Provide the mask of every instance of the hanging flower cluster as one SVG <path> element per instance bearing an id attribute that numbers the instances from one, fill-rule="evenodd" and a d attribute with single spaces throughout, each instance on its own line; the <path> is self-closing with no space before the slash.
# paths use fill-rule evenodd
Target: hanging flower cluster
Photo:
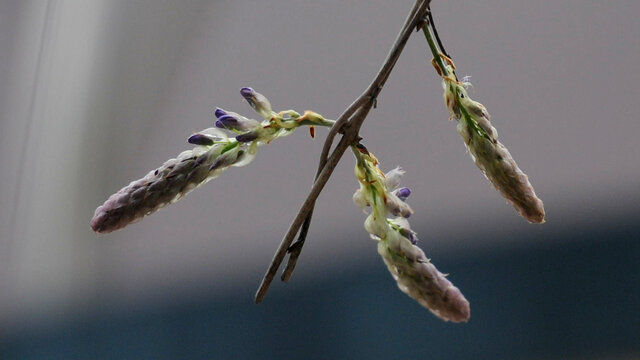
<path id="1" fill-rule="evenodd" d="M 315 125 L 330 127 L 335 121 L 325 119 L 319 114 L 309 111 L 301 115 L 292 109 L 277 113 L 273 111 L 267 98 L 250 88 L 241 88 L 241 94 L 258 114 L 265 119 L 261 122 L 219 108 L 215 110 L 216 128 L 208 128 L 189 137 L 188 142 L 195 145 L 193 149 L 184 151 L 175 158 L 167 161 L 160 167 L 151 171 L 144 177 L 131 183 L 113 195 L 102 205 L 96 209 L 90 224 L 93 230 L 100 233 L 108 233 L 122 228 L 178 200 L 194 189 L 217 177 L 227 168 L 245 166 L 253 160 L 259 146 L 267 144 L 277 138 L 289 135 L 299 126 L 309 126 L 313 137 Z"/>
<path id="2" fill-rule="evenodd" d="M 401 168 L 393 169 L 385 175 L 378 167 L 378 160 L 363 145 L 359 144 L 351 147 L 357 160 L 355 171 L 360 187 L 353 196 L 354 202 L 369 214 L 365 221 L 365 228 L 378 243 L 378 251 L 400 289 L 440 318 L 447 321 L 460 322 L 468 321 L 470 314 L 469 303 L 458 289 L 438 271 L 416 244 L 418 240 L 416 233 L 411 229 L 407 218 L 414 212 L 405 201 L 410 194 L 409 188 L 399 188 L 400 177 L 405 173 Z"/>
<path id="3" fill-rule="evenodd" d="M 471 85 L 466 77 L 461 81 L 457 81 L 454 72 L 455 67 L 451 59 L 439 53 L 439 56 L 447 62 L 443 70 L 434 61 L 434 66 L 443 79 L 444 99 L 450 115 L 450 119 L 457 119 L 457 131 L 463 139 L 471 157 L 477 166 L 494 187 L 516 210 L 523 218 L 532 223 L 545 223 L 545 213 L 542 200 L 538 198 L 526 174 L 520 169 L 508 150 L 498 139 L 497 131 L 490 121 L 490 116 L 486 108 L 480 103 L 471 99 L 465 89 Z"/>

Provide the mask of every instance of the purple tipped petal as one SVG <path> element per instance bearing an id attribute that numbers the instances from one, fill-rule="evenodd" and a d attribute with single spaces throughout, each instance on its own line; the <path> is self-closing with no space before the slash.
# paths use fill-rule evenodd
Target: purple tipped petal
<path id="1" fill-rule="evenodd" d="M 395 191 L 396 196 L 398 196 L 401 200 L 405 201 L 410 195 L 411 194 L 411 190 L 408 188 L 406 186 Z"/>
<path id="2" fill-rule="evenodd" d="M 248 87 L 245 87 L 241 89 L 240 92 L 243 97 L 248 98 L 252 97 L 255 93 L 255 92 L 252 88 Z"/>
<path id="3" fill-rule="evenodd" d="M 416 245 L 418 241 L 418 239 L 415 233 L 409 229 L 401 228 L 400 230 L 400 234 L 404 237 L 410 240 L 410 242 L 414 245 Z"/>
<path id="4" fill-rule="evenodd" d="M 216 127 L 221 128 L 225 128 L 224 124 L 219 120 L 217 120 L 215 124 Z"/>
<path id="5" fill-rule="evenodd" d="M 220 108 L 216 108 L 215 113 L 214 113 L 217 119 L 225 115 L 227 115 L 227 112 Z"/>
<path id="6" fill-rule="evenodd" d="M 238 123 L 238 119 L 236 117 L 229 115 L 224 115 L 218 118 L 218 122 L 222 123 L 223 126 L 229 128 L 233 128 L 237 127 Z"/>
<path id="7" fill-rule="evenodd" d="M 260 124 L 259 122 L 253 119 L 249 119 L 237 114 L 233 113 L 229 113 L 229 114 L 221 116 L 218 120 L 225 128 L 234 130 L 243 131 L 251 130 L 259 126 Z"/>
<path id="8" fill-rule="evenodd" d="M 268 119 L 272 116 L 272 112 L 270 103 L 266 97 L 249 87 L 245 87 L 240 90 L 241 94 L 250 105 L 253 109 L 266 119 Z"/>
<path id="9" fill-rule="evenodd" d="M 188 142 L 192 144 L 199 145 L 212 145 L 215 143 L 214 142 L 211 138 L 206 135 L 198 133 L 196 133 L 189 137 Z"/>
<path id="10" fill-rule="evenodd" d="M 418 238 L 415 234 L 415 233 L 412 232 L 410 236 L 410 240 L 414 245 L 417 244 L 418 240 Z"/>

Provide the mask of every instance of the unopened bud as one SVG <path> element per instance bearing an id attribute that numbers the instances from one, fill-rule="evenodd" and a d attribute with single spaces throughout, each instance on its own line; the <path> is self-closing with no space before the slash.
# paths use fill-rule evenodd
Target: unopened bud
<path id="1" fill-rule="evenodd" d="M 238 142 L 250 142 L 256 140 L 259 136 L 259 132 L 257 131 L 249 131 L 249 132 L 241 134 L 235 137 Z"/>
<path id="2" fill-rule="evenodd" d="M 212 145 L 214 144 L 214 140 L 209 136 L 199 133 L 197 133 L 192 135 L 188 138 L 188 142 L 192 144 L 199 145 L 203 145 L 207 146 Z"/>
<path id="3" fill-rule="evenodd" d="M 393 192 L 397 197 L 404 201 L 410 196 L 411 192 L 411 191 L 409 188 L 405 187 L 393 191 Z"/>
<path id="4" fill-rule="evenodd" d="M 237 147 L 230 150 L 219 156 L 213 163 L 210 167 L 208 171 L 213 171 L 218 169 L 227 167 L 235 163 L 238 157 L 239 153 L 239 149 Z"/>
<path id="5" fill-rule="evenodd" d="M 259 126 L 259 122 L 255 120 L 246 118 L 240 115 L 234 114 L 229 113 L 218 118 L 216 126 L 219 121 L 225 128 L 230 129 L 241 131 L 245 131 L 250 130 L 258 126 Z"/>
<path id="6" fill-rule="evenodd" d="M 224 110 L 220 108 L 216 108 L 214 114 L 216 118 L 220 118 L 222 116 L 227 115 L 227 112 Z"/>
<path id="7" fill-rule="evenodd" d="M 401 216 L 405 218 L 410 217 L 413 212 L 412 208 L 406 203 L 392 193 L 388 193 L 386 197 L 385 201 L 386 208 L 389 213 L 395 216 Z"/>
<path id="8" fill-rule="evenodd" d="M 266 97 L 249 87 L 246 87 L 241 89 L 240 93 L 247 101 L 253 109 L 266 119 L 270 119 L 273 115 L 270 103 Z"/>

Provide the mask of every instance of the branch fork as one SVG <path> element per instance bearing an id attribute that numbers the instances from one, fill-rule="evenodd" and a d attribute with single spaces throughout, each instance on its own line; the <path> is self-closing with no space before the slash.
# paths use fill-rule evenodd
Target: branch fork
<path id="1" fill-rule="evenodd" d="M 410 12 L 385 61 L 369 87 L 341 114 L 327 136 L 321 154 L 315 180 L 312 188 L 281 242 L 264 276 L 255 296 L 255 302 L 260 303 L 265 297 L 275 275 L 287 254 L 289 254 L 288 262 L 280 279 L 287 282 L 290 278 L 296 265 L 304 244 L 310 223 L 315 202 L 347 148 L 355 144 L 360 140 L 359 131 L 370 110 L 377 106 L 377 98 L 403 50 L 405 45 L 414 29 L 419 30 L 422 26 L 428 13 L 430 0 L 417 0 Z M 338 133 L 343 135 L 330 156 L 330 150 Z M 297 241 L 293 244 L 293 240 L 297 233 L 300 234 Z"/>

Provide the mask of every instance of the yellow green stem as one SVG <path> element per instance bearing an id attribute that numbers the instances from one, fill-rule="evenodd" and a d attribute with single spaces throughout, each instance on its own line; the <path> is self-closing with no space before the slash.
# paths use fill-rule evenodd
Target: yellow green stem
<path id="1" fill-rule="evenodd" d="M 422 29 L 428 43 L 430 49 L 437 64 L 440 68 L 442 72 L 442 76 L 445 77 L 449 76 L 449 70 L 445 67 L 436 44 L 433 39 L 432 35 L 427 24 L 427 25 L 423 26 Z"/>

